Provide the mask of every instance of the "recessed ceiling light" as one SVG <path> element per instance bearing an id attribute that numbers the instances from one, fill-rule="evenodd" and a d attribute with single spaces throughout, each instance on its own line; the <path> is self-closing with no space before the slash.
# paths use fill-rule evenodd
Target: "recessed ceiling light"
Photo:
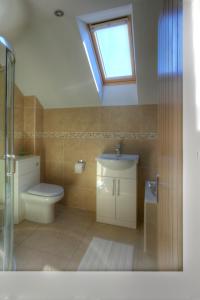
<path id="1" fill-rule="evenodd" d="M 58 17 L 60 17 L 64 16 L 64 11 L 63 11 L 59 9 L 58 9 L 54 11 L 54 15 Z"/>

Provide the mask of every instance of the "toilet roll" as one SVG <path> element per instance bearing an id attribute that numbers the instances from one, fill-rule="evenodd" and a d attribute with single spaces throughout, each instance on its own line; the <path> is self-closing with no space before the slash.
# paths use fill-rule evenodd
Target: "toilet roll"
<path id="1" fill-rule="evenodd" d="M 77 175 L 78 174 L 84 173 L 83 172 L 85 168 L 85 163 L 86 165 L 85 161 L 80 160 L 76 162 L 74 167 L 74 171 Z"/>

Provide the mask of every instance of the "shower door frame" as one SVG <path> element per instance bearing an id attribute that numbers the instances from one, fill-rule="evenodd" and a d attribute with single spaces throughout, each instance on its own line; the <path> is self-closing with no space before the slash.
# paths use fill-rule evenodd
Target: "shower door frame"
<path id="1" fill-rule="evenodd" d="M 4 194 L 3 227 L 3 262 L 2 271 L 11 271 L 15 269 L 13 257 L 13 210 L 14 202 L 13 185 L 15 169 L 14 142 L 14 76 L 15 58 L 13 49 L 10 45 L 4 38 L 0 36 L 0 42 L 3 47 L 5 47 L 5 55 L 6 59 L 5 66 L 5 83 L 4 112 L 5 116 L 4 133 L 4 164 L 5 168 L 4 175 L 5 177 Z"/>

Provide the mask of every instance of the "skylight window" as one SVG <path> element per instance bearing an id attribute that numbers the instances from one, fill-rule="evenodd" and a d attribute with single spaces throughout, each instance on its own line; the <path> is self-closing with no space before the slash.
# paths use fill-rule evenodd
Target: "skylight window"
<path id="1" fill-rule="evenodd" d="M 130 17 L 123 18 L 89 25 L 89 27 L 97 59 L 101 73 L 104 84 L 117 83 L 136 82 L 134 64 L 133 41 Z"/>

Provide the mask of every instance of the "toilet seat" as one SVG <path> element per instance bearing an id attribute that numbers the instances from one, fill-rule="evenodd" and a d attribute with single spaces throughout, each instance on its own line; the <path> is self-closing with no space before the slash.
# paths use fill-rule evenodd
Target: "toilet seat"
<path id="1" fill-rule="evenodd" d="M 35 196 L 50 197 L 54 197 L 59 195 L 63 193 L 64 191 L 63 187 L 57 185 L 44 183 L 40 183 L 30 188 L 27 192 L 28 194 L 37 195 Z"/>

